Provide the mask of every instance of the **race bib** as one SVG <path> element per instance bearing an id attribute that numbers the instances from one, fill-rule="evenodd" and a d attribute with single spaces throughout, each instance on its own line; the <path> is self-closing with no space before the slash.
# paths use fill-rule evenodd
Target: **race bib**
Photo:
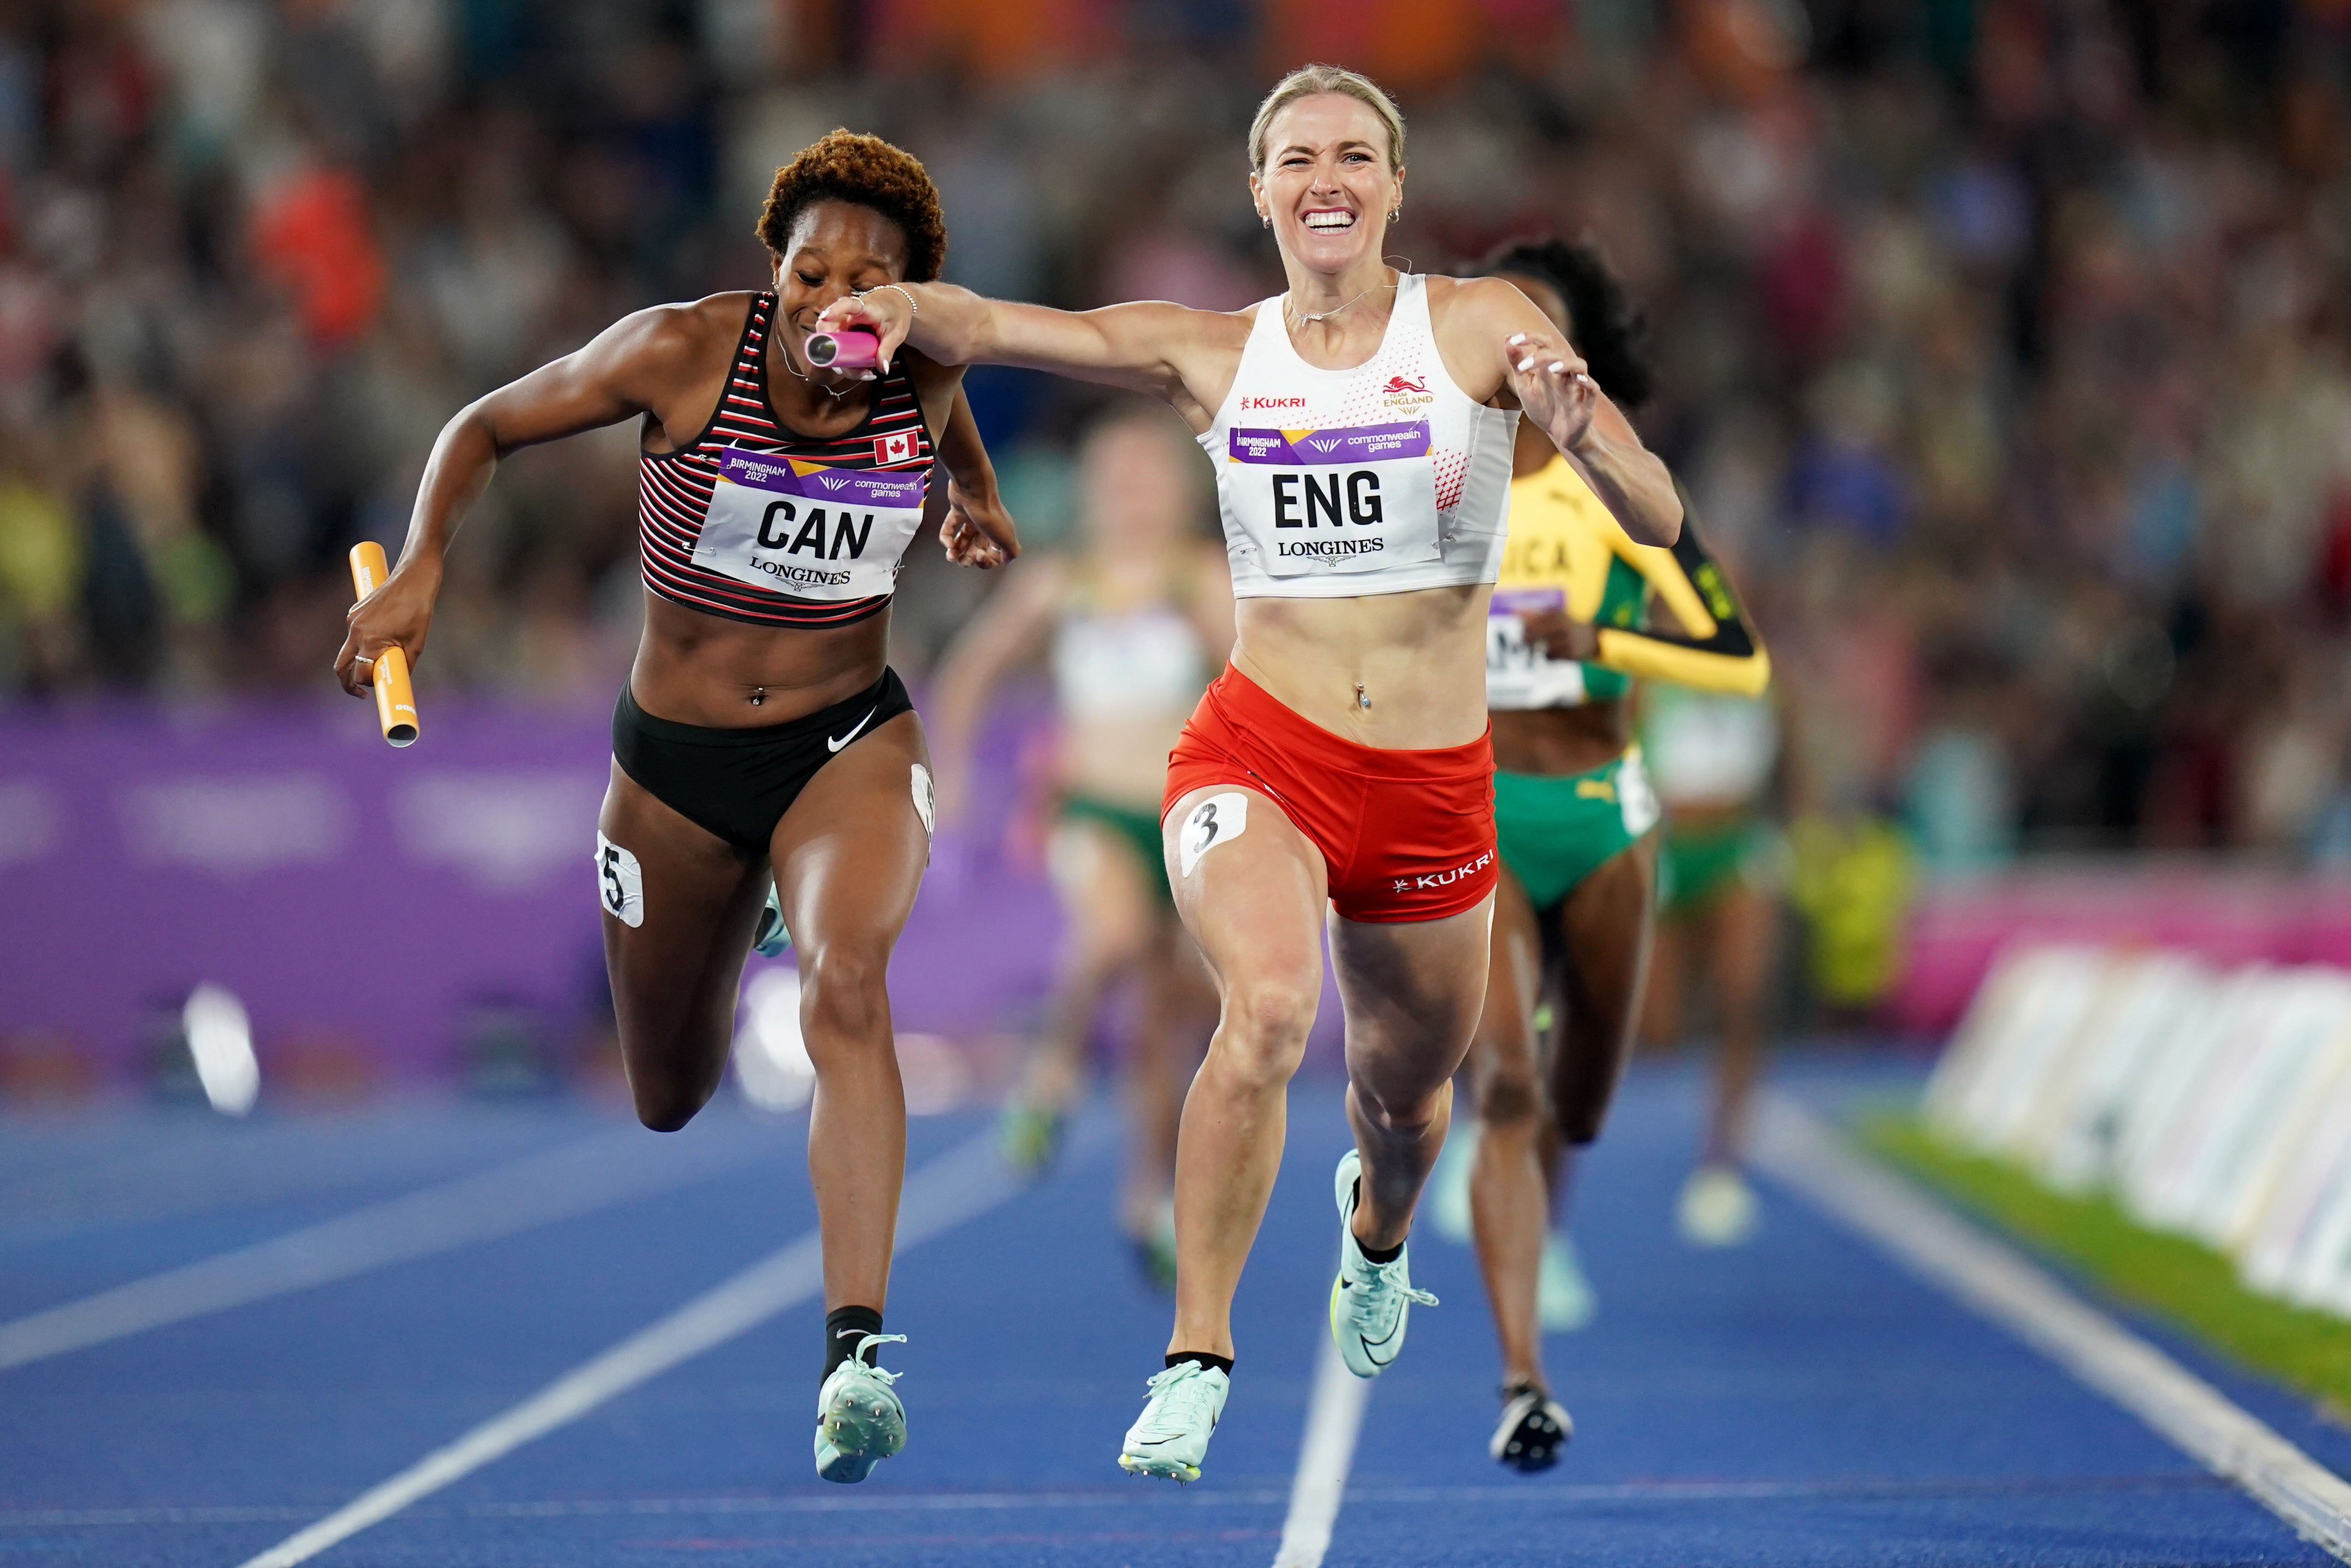
<path id="1" fill-rule="evenodd" d="M 1305 430 L 1231 428 L 1228 435 L 1226 506 L 1272 577 L 1297 576 L 1317 571 L 1364 572 L 1441 559 L 1430 424 L 1421 422 Z"/>
<path id="2" fill-rule="evenodd" d="M 597 836 L 596 863 L 598 870 L 600 899 L 604 910 L 630 928 L 641 928 L 645 915 L 642 868 L 636 857 L 628 850 L 614 844 L 600 831 Z"/>
<path id="3" fill-rule="evenodd" d="M 1617 773 L 1616 787 L 1625 831 L 1636 840 L 1656 824 L 1662 816 L 1662 807 L 1648 779 L 1640 748 L 1636 747 L 1625 753 Z"/>
<path id="4" fill-rule="evenodd" d="M 1188 816 L 1178 840 L 1179 874 L 1188 880 L 1209 848 L 1239 838 L 1246 830 L 1249 795 L 1238 791 L 1224 791 L 1201 801 Z"/>
<path id="5" fill-rule="evenodd" d="M 720 455 L 720 471 L 692 559 L 698 567 L 732 579 L 809 600 L 847 601 L 891 593 L 901 559 L 922 521 L 925 487 L 925 475 L 840 468 L 730 448 Z"/>
<path id="6" fill-rule="evenodd" d="M 1552 658 L 1541 645 L 1528 642 L 1522 612 L 1562 609 L 1564 596 L 1557 590 L 1497 590 L 1490 602 L 1487 626 L 1487 683 L 1489 708 L 1515 711 L 1581 706 L 1588 698 L 1583 669 L 1580 661 Z"/>

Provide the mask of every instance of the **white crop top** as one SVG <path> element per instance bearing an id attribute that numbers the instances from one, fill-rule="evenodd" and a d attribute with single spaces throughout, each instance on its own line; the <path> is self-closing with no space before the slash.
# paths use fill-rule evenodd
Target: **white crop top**
<path id="1" fill-rule="evenodd" d="M 1061 709 L 1068 717 L 1094 720 L 1188 716 L 1211 675 L 1199 633 L 1188 618 L 1168 605 L 1148 605 L 1118 612 L 1090 610 L 1071 614 L 1060 622 L 1053 640 L 1050 661 Z"/>
<path id="2" fill-rule="evenodd" d="M 1402 274 L 1384 341 L 1369 361 L 1349 370 L 1325 370 L 1306 363 L 1291 346 L 1280 296 L 1260 304 L 1231 390 L 1200 442 L 1214 465 L 1235 597 L 1349 597 L 1496 581 L 1506 536 L 1512 446 L 1519 413 L 1475 403 L 1447 377 L 1433 337 L 1425 277 Z"/>

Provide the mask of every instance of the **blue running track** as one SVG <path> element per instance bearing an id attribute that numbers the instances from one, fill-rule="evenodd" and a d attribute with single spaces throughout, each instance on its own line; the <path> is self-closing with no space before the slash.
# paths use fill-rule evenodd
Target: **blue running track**
<path id="1" fill-rule="evenodd" d="M 2055 1367 L 1767 1183 L 1763 1229 L 1745 1249 L 1699 1253 L 1673 1237 L 1671 1206 L 1693 1140 L 1697 1082 L 1675 1068 L 1637 1071 L 1578 1188 L 1578 1238 L 1603 1305 L 1592 1329 L 1551 1342 L 1551 1367 L 1579 1428 L 1564 1463 L 1542 1478 L 1517 1478 L 1486 1458 L 1498 1367 L 1470 1255 L 1431 1236 L 1415 1242 L 1415 1277 L 1446 1303 L 1414 1315 L 1409 1350 L 1374 1387 L 1330 1565 L 1917 1565 L 2327 1563 L 2334 1560 Z M 1335 1083 L 1298 1084 L 1285 1171 L 1239 1299 L 1236 1390 L 1201 1483 L 1186 1489 L 1124 1478 L 1113 1462 L 1161 1349 L 1168 1317 L 1114 1237 L 1113 1140 L 901 1258 L 888 1316 L 912 1427 L 909 1449 L 858 1489 L 818 1482 L 809 1455 L 822 1306 L 808 1300 L 482 1468 L 312 1559 L 325 1568 L 580 1568 L 652 1563 L 1267 1568 L 1281 1533 L 1323 1324 L 1335 1230 L 1327 1178 L 1344 1139 Z M 586 1212 L 0 1370 L 0 1564 L 239 1565 L 811 1228 L 799 1124 L 757 1119 L 725 1103 L 676 1138 L 708 1141 L 699 1166 Z M 428 1106 L 237 1125 L 163 1111 L 0 1122 L 0 1324 L 437 1185 L 591 1139 L 625 1162 L 659 1141 L 580 1104 Z M 2132 1323 L 2325 1465 L 2351 1470 L 2351 1437 L 2294 1399 Z M 1816 1058 L 1782 1079 L 1820 1107 L 1908 1081 Z M 985 1135 L 987 1117 L 968 1113 L 914 1124 L 910 1169 Z"/>

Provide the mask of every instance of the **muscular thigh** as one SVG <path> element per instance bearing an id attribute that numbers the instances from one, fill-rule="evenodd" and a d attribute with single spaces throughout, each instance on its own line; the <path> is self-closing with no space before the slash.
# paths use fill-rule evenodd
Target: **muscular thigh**
<path id="1" fill-rule="evenodd" d="M 1489 1113 L 1530 1110 L 1539 1073 L 1539 1050 L 1534 1035 L 1533 1018 L 1543 979 L 1544 940 L 1534 908 L 1518 878 L 1506 869 L 1496 886 L 1486 993 L 1473 1046 L 1472 1066 L 1482 1097 L 1503 1096 L 1511 1102 L 1507 1107 L 1488 1106 Z"/>
<path id="2" fill-rule="evenodd" d="M 856 741 L 818 770 L 778 824 L 770 846 L 779 899 L 803 967 L 839 945 L 858 944 L 877 956 L 886 956 L 908 917 L 929 853 L 931 802 L 927 751 L 917 715 L 905 711 Z"/>
<path id="3" fill-rule="evenodd" d="M 1213 785 L 1188 792 L 1167 815 L 1163 826 L 1166 867 L 1181 920 L 1224 993 L 1239 982 L 1260 980 L 1320 992 L 1322 919 L 1327 898 L 1327 874 L 1322 854 L 1267 795 L 1231 785 Z"/>
<path id="4" fill-rule="evenodd" d="M 1587 876 L 1569 895 L 1559 911 L 1558 940 L 1563 950 L 1564 979 L 1571 1003 L 1583 1009 L 1597 1026 L 1612 1032 L 1622 1030 L 1637 1002 L 1651 945 L 1655 878 L 1655 841 L 1644 840 L 1615 854 Z"/>
<path id="5" fill-rule="evenodd" d="M 1641 841 L 1606 861 L 1573 891 L 1560 911 L 1561 979 L 1566 1003 L 1552 1074 L 1555 1110 L 1571 1142 L 1583 1143 L 1596 1136 L 1628 1055 L 1636 1011 L 1641 1004 L 1650 945 L 1655 878 L 1654 838 Z"/>
<path id="6" fill-rule="evenodd" d="M 598 869 L 605 887 L 603 936 L 620 1037 L 632 1082 L 643 1082 L 648 1074 L 682 1073 L 699 1082 L 721 1068 L 729 1045 L 735 997 L 764 888 L 764 868 L 651 795 L 614 764 L 600 816 L 599 830 L 609 843 Z"/>
<path id="7" fill-rule="evenodd" d="M 1412 1080 L 1449 1077 L 1466 1054 L 1486 997 L 1494 894 L 1468 909 L 1437 920 L 1406 923 L 1364 923 L 1332 916 L 1330 927 L 1335 972 L 1346 1013 L 1350 1070 L 1360 1075 L 1390 1065 Z"/>

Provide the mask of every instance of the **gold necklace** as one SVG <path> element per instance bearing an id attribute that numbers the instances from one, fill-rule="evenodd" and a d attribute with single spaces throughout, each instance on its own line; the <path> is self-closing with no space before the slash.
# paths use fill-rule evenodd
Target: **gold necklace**
<path id="1" fill-rule="evenodd" d="M 837 402 L 863 383 L 855 382 L 837 392 L 799 371 L 792 362 L 789 346 L 778 344 L 782 350 L 781 357 L 789 372 L 814 389 L 824 392 Z"/>
<path id="2" fill-rule="evenodd" d="M 1337 307 L 1321 313 L 1310 314 L 1298 310 L 1286 290 L 1283 298 L 1285 311 L 1302 324 L 1318 323 L 1338 314 L 1374 292 L 1383 288 L 1396 287 L 1396 281 L 1388 281 L 1369 287 Z"/>

